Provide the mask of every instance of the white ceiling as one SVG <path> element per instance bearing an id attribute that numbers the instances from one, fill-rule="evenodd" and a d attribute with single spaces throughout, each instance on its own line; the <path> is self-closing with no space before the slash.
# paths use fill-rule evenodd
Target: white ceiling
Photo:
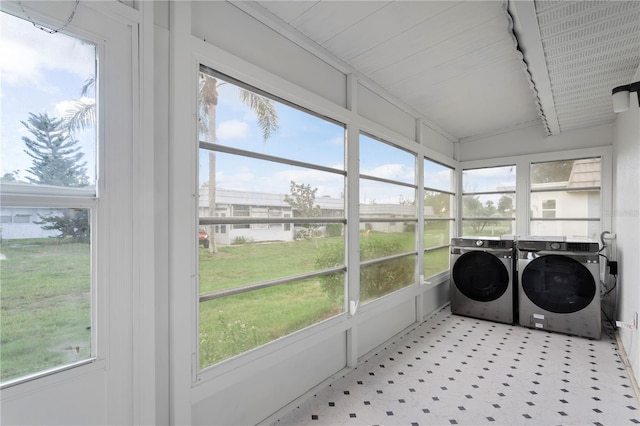
<path id="1" fill-rule="evenodd" d="M 556 135 L 569 130 L 613 122 L 615 118 L 611 101 L 611 88 L 630 82 L 640 64 L 640 1 L 364 1 L 281 1 L 233 2 L 239 7 L 312 52 L 347 69 L 381 88 L 419 113 L 458 140 L 467 141 L 528 125 L 543 122 L 548 134 Z"/>

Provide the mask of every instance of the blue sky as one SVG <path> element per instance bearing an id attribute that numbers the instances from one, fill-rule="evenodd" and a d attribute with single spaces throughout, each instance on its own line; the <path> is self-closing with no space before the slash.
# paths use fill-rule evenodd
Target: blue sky
<path id="1" fill-rule="evenodd" d="M 49 34 L 36 28 L 30 23 L 2 12 L 0 16 L 0 50 L 2 57 L 0 64 L 0 104 L 1 144 L 0 175 L 18 170 L 21 180 L 30 175 L 25 171 L 32 165 L 32 160 L 24 151 L 23 136 L 33 137 L 20 122 L 28 119 L 29 113 L 40 114 L 47 113 L 51 117 L 62 117 L 72 101 L 80 99 L 82 86 L 88 77 L 95 74 L 95 46 L 61 34 Z M 74 136 L 80 141 L 84 155 L 83 160 L 87 162 L 87 172 L 91 181 L 95 181 L 95 132 L 90 130 Z"/>
<path id="2" fill-rule="evenodd" d="M 241 102 L 236 86 L 229 83 L 219 85 L 219 100 L 215 111 L 217 143 L 238 148 L 315 164 L 340 170 L 344 169 L 345 156 L 344 127 L 281 103 L 276 103 L 280 129 L 265 142 L 258 126 L 255 114 Z M 318 188 L 317 197 L 325 196 L 340 198 L 344 190 L 344 181 L 340 175 L 238 157 L 226 154 L 217 154 L 216 171 L 216 188 L 283 193 L 288 193 L 290 180 Z M 366 136 L 361 136 L 360 172 L 367 175 L 409 183 L 413 183 L 415 162 L 412 154 L 385 144 Z M 412 191 L 400 186 L 368 182 L 361 192 L 361 202 L 396 203 L 400 200 L 413 200 Z M 450 190 L 450 171 L 438 164 L 430 164 L 427 171 L 432 187 Z M 200 184 L 208 182 L 208 155 L 206 151 L 200 151 Z"/>

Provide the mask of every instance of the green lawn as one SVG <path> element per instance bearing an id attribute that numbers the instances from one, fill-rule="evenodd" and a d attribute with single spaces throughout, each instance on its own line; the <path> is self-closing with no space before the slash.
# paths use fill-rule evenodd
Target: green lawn
<path id="1" fill-rule="evenodd" d="M 0 261 L 0 377 L 4 381 L 90 357 L 91 316 L 90 309 L 90 253 L 89 244 L 60 243 L 50 239 L 1 241 L 0 251 L 6 259 Z"/>
<path id="2" fill-rule="evenodd" d="M 90 303 L 90 249 L 88 244 L 61 243 L 55 239 L 2 240 L 0 251 L 7 259 L 0 262 L 0 380 L 4 381 L 90 357 L 91 320 Z M 310 279 L 200 303 L 200 343 L 201 367 L 207 366 L 296 331 L 342 312 L 343 297 L 330 297 L 323 288 L 321 279 Z M 200 290 L 202 294 L 309 272 L 326 268 L 316 263 L 320 254 L 331 250 L 338 253 L 337 265 L 344 263 L 342 236 L 287 242 L 238 245 L 219 247 L 219 254 L 212 255 L 205 249 L 200 249 Z M 379 240 L 390 243 L 393 250 L 401 252 L 414 250 L 414 233 L 371 234 L 369 242 Z M 448 248 L 425 253 L 425 275 L 431 275 L 448 268 Z M 344 274 L 339 273 L 335 281 L 340 283 Z"/>

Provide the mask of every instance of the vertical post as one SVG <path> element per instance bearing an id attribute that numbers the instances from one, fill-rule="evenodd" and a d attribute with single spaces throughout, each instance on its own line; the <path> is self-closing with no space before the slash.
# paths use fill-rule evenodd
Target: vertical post
<path id="1" fill-rule="evenodd" d="M 347 203 L 346 210 L 347 227 L 346 232 L 346 249 L 347 281 L 346 296 L 347 308 L 352 319 L 350 328 L 347 333 L 347 366 L 353 368 L 357 366 L 358 359 L 357 338 L 357 322 L 355 318 L 360 298 L 360 262 L 359 239 L 359 127 L 352 119 L 347 127 L 346 167 L 347 178 L 345 199 Z M 352 118 L 357 117 L 357 92 L 358 82 L 355 75 L 351 74 L 347 76 L 347 108 L 353 113 Z"/>

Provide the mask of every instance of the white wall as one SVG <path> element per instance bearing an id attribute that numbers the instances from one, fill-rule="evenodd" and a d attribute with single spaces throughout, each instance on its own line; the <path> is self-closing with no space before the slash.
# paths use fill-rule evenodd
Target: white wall
<path id="1" fill-rule="evenodd" d="M 612 145 L 612 125 L 605 125 L 572 131 L 556 136 L 546 136 L 543 128 L 541 124 L 522 128 L 514 131 L 479 139 L 460 141 L 460 154 L 459 161 L 467 161 L 489 159 L 500 157 L 518 156 L 545 153 L 552 153 L 562 151 L 608 146 Z"/>
<path id="2" fill-rule="evenodd" d="M 612 214 L 617 243 L 618 279 L 618 297 L 619 303 L 617 319 L 628 323 L 633 321 L 633 315 L 640 312 L 640 152 L 640 109 L 638 105 L 637 92 L 632 97 L 630 109 L 626 112 L 618 114 L 614 134 L 614 210 L 604 214 Z M 620 337 L 628 356 L 636 381 L 640 382 L 640 334 L 638 330 L 619 329 Z M 640 81 L 640 69 L 633 80 Z"/>

